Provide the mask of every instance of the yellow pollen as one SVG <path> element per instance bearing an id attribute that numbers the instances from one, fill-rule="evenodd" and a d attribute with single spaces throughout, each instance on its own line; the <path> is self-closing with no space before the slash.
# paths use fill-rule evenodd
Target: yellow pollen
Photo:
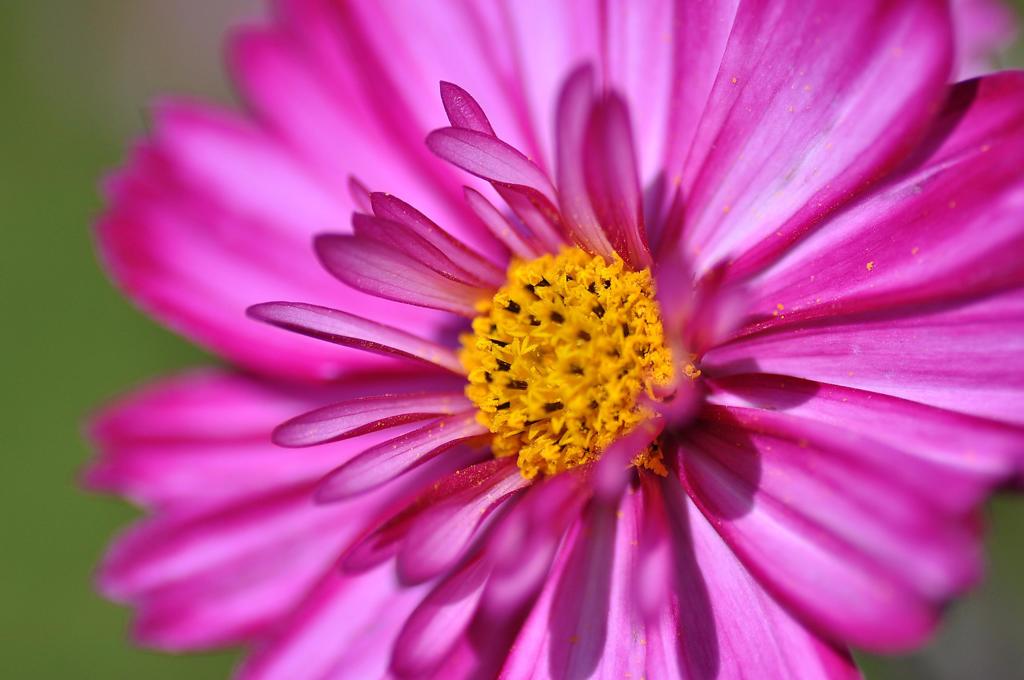
<path id="1" fill-rule="evenodd" d="M 645 392 L 654 397 L 653 387 L 671 383 L 674 369 L 664 339 L 659 307 L 654 297 L 654 285 L 649 270 L 631 271 L 617 255 L 612 262 L 570 247 L 559 254 L 511 263 L 506 285 L 480 307 L 480 314 L 472 323 L 473 333 L 463 334 L 460 358 L 468 373 L 467 396 L 478 406 L 477 420 L 494 434 L 492 447 L 495 457 L 515 456 L 524 478 L 556 474 L 597 459 L 605 448 L 652 414 L 638 399 Z M 660 451 L 656 444 L 633 460 L 634 464 L 665 474 Z"/>

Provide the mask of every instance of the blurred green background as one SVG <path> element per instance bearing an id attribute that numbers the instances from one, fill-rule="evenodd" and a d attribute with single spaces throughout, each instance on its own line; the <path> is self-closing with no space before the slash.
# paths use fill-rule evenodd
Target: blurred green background
<path id="1" fill-rule="evenodd" d="M 231 21 L 260 12 L 259 0 L 1 0 L 0 7 L 0 215 L 3 298 L 7 307 L 3 333 L 3 486 L 0 497 L 0 678 L 223 678 L 236 657 L 233 653 L 175 656 L 139 650 L 127 640 L 128 612 L 99 598 L 91 588 L 91 572 L 112 534 L 136 513 L 117 500 L 87 495 L 76 488 L 76 475 L 90 455 L 80 433 L 89 410 L 125 390 L 176 370 L 213 360 L 145 318 L 114 290 L 96 264 L 88 226 L 101 207 L 95 185 L 101 176 L 120 162 L 129 141 L 146 129 L 145 103 L 162 92 L 186 93 L 225 102 L 231 98 L 220 67 L 220 34 Z M 917 655 L 903 658 L 863 658 L 868 678 L 1024 678 L 1024 500 L 997 498 L 990 508 L 990 574 L 985 586 L 955 607 L 934 643 Z M 1024 51 L 1019 44 L 1007 57 L 1007 64 L 1024 64 Z"/>

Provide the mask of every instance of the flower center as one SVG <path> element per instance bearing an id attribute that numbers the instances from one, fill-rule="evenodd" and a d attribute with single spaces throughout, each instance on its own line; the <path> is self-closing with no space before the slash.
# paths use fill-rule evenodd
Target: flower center
<path id="1" fill-rule="evenodd" d="M 630 271 L 618 256 L 612 262 L 570 247 L 556 256 L 548 255 L 529 261 L 514 261 L 509 267 L 507 283 L 489 301 L 483 302 L 469 332 L 462 337 L 461 361 L 470 375 L 466 395 L 478 406 L 478 421 L 495 434 L 492 447 L 496 457 L 516 455 L 522 476 L 552 475 L 597 459 L 606 447 L 652 413 L 637 400 L 641 393 L 672 380 L 673 365 L 666 344 L 650 271 Z M 640 454 L 633 463 L 664 473 L 657 448 Z"/>

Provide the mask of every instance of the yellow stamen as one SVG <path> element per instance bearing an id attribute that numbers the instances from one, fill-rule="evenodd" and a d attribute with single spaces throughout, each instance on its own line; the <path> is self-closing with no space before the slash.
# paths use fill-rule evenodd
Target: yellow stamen
<path id="1" fill-rule="evenodd" d="M 630 271 L 617 255 L 611 263 L 572 247 L 555 256 L 548 255 L 529 261 L 514 261 L 509 269 L 507 284 L 480 306 L 480 315 L 472 322 L 473 333 L 462 336 L 461 360 L 469 374 L 466 395 L 478 406 L 478 421 L 494 433 L 493 450 L 497 457 L 516 455 L 522 476 L 553 475 L 596 459 L 607 446 L 652 414 L 637 399 L 645 391 L 653 396 L 653 386 L 671 384 L 674 369 L 664 336 L 650 271 Z M 633 463 L 664 474 L 660 451 L 655 444 Z"/>

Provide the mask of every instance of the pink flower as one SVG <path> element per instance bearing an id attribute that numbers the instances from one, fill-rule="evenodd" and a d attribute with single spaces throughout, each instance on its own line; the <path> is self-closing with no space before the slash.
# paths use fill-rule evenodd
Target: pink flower
<path id="1" fill-rule="evenodd" d="M 855 677 L 848 645 L 884 652 L 911 649 L 933 632 L 943 607 L 981 576 L 978 507 L 995 487 L 1024 483 L 1024 176 L 1024 73 L 1004 73 L 948 86 L 954 61 L 950 15 L 942 2 L 552 3 L 350 3 L 280 0 L 271 24 L 237 31 L 229 54 L 250 114 L 241 116 L 175 100 L 156 108 L 155 131 L 107 187 L 112 205 L 97 229 L 103 259 L 124 290 L 156 317 L 241 367 L 186 374 L 109 408 L 93 426 L 101 454 L 86 475 L 89 485 L 142 503 L 152 513 L 117 541 L 100 573 L 102 590 L 139 610 L 137 634 L 147 644 L 175 651 L 244 643 L 253 650 L 239 672 L 246 678 L 502 677 Z"/>

